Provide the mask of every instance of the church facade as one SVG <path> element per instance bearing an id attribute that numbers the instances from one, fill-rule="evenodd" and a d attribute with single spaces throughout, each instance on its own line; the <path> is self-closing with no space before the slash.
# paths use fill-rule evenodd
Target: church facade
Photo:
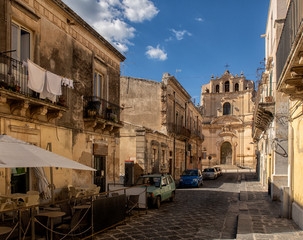
<path id="1" fill-rule="evenodd" d="M 202 164 L 204 168 L 210 166 L 218 165 L 222 164 L 256 168 L 255 151 L 252 136 L 252 131 L 253 115 L 255 92 L 254 82 L 246 79 L 242 72 L 240 76 L 231 74 L 227 69 L 220 78 L 212 76 L 209 83 L 202 86 L 201 93 L 201 112 L 203 117 L 202 132 L 205 137 L 205 140 L 202 145 L 203 157 Z"/>

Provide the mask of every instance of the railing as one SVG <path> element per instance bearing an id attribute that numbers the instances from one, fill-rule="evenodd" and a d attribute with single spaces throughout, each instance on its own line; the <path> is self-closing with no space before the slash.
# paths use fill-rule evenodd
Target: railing
<path id="1" fill-rule="evenodd" d="M 278 82 L 282 81 L 280 79 L 282 72 L 292 48 L 293 43 L 296 38 L 298 31 L 301 26 L 303 18 L 303 0 L 291 0 L 287 13 L 284 25 L 282 31 L 279 44 L 278 47 L 276 56 L 277 60 L 277 76 Z"/>
<path id="2" fill-rule="evenodd" d="M 91 118 L 100 117 L 107 120 L 118 123 L 120 120 L 120 112 L 122 109 L 121 107 L 117 105 L 107 101 L 99 97 L 93 96 L 86 96 L 88 97 L 84 97 L 84 117 L 87 118 Z"/>
<path id="3" fill-rule="evenodd" d="M 0 53 L 0 88 L 4 89 L 33 98 L 39 98 L 39 93 L 36 92 L 28 88 L 28 68 L 26 62 L 21 62 L 6 55 Z M 64 94 L 58 98 L 55 104 L 66 107 L 65 98 L 66 97 Z M 43 101 L 48 102 L 50 101 L 43 99 L 39 99 Z"/>
<path id="4" fill-rule="evenodd" d="M 182 126 L 176 124 L 170 123 L 168 125 L 168 131 L 171 132 L 176 133 L 174 134 L 180 135 L 186 137 L 188 137 L 189 138 L 191 134 L 191 131 L 188 129 Z"/>
<path id="5" fill-rule="evenodd" d="M 201 132 L 201 131 L 196 130 L 192 130 L 191 133 L 192 136 L 195 136 L 201 139 L 202 141 L 204 138 L 204 137 L 202 133 Z"/>
<path id="6" fill-rule="evenodd" d="M 28 77 L 28 71 L 27 66 L 26 66 L 21 62 L 17 60 L 2 54 L 0 54 L 0 88 L 4 88 L 10 90 L 21 93 L 28 96 L 33 96 L 33 91 L 32 91 L 27 87 Z"/>

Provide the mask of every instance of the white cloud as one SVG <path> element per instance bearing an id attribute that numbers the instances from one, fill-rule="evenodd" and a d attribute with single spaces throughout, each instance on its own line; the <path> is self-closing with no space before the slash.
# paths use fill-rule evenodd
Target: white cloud
<path id="1" fill-rule="evenodd" d="M 136 29 L 126 22 L 127 19 L 131 22 L 142 22 L 146 20 L 150 20 L 158 14 L 159 10 L 156 8 L 151 0 L 100 0 L 102 1 L 94 0 L 62 0 L 71 8 L 100 34 L 117 48 L 120 52 L 126 52 L 129 46 L 134 44 L 130 40 L 135 37 Z"/>
<path id="2" fill-rule="evenodd" d="M 178 31 L 174 29 L 171 29 L 171 31 L 172 31 L 174 35 L 177 40 L 181 40 L 183 39 L 185 35 L 192 36 L 192 34 L 186 30 L 180 30 Z"/>
<path id="3" fill-rule="evenodd" d="M 131 39 L 135 36 L 135 29 L 119 19 L 110 19 L 108 20 L 102 20 L 93 24 L 93 27 L 105 38 L 109 41 L 113 43 L 119 50 L 123 51 L 127 51 L 128 47 L 126 47 L 132 43 L 128 40 Z"/>
<path id="4" fill-rule="evenodd" d="M 150 20 L 155 16 L 157 15 L 159 11 L 150 0 L 123 0 L 124 9 L 124 13 L 126 18 L 133 22 L 142 22 L 145 20 Z"/>
<path id="5" fill-rule="evenodd" d="M 145 54 L 149 57 L 147 58 L 159 60 L 163 61 L 167 59 L 167 52 L 166 54 L 165 50 L 160 49 L 159 45 L 158 44 L 156 48 L 155 48 L 151 46 L 147 46 L 147 50 Z"/>
<path id="6" fill-rule="evenodd" d="M 200 17 L 196 17 L 195 20 L 199 22 L 203 22 L 204 20 L 204 19 Z"/>

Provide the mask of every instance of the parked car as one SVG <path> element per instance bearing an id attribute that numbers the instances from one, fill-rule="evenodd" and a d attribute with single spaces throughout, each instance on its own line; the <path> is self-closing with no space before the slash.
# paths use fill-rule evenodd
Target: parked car
<path id="1" fill-rule="evenodd" d="M 147 185 L 147 197 L 148 205 L 151 206 L 155 206 L 156 208 L 160 208 L 161 202 L 168 200 L 173 201 L 174 201 L 175 197 L 175 191 L 176 189 L 175 182 L 171 175 L 167 174 L 154 174 L 150 175 L 143 175 L 139 177 L 136 183 L 136 185 L 143 185 L 141 184 Z"/>
<path id="2" fill-rule="evenodd" d="M 203 177 L 201 171 L 198 169 L 186 169 L 182 174 L 180 178 L 179 187 L 187 187 L 185 186 L 194 187 L 199 187 L 203 185 Z"/>
<path id="3" fill-rule="evenodd" d="M 222 169 L 219 167 L 213 167 L 216 169 L 217 173 L 218 177 L 219 176 L 223 175 Z"/>
<path id="4" fill-rule="evenodd" d="M 203 174 L 203 178 L 206 179 L 216 179 L 218 176 L 218 174 L 215 168 L 206 168 L 205 170 L 204 168 Z"/>

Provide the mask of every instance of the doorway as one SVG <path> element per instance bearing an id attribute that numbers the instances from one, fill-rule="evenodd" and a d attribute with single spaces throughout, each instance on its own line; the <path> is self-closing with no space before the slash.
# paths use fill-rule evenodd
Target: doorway
<path id="1" fill-rule="evenodd" d="M 94 159 L 94 167 L 96 170 L 94 174 L 94 184 L 97 184 L 95 185 L 100 186 L 100 192 L 105 192 L 106 190 L 106 156 L 96 156 L 95 154 Z"/>
<path id="2" fill-rule="evenodd" d="M 232 164 L 232 145 L 228 142 L 224 142 L 221 146 L 221 164 Z"/>
<path id="3" fill-rule="evenodd" d="M 11 193 L 26 193 L 28 190 L 29 192 L 29 168 L 11 168 Z"/>

